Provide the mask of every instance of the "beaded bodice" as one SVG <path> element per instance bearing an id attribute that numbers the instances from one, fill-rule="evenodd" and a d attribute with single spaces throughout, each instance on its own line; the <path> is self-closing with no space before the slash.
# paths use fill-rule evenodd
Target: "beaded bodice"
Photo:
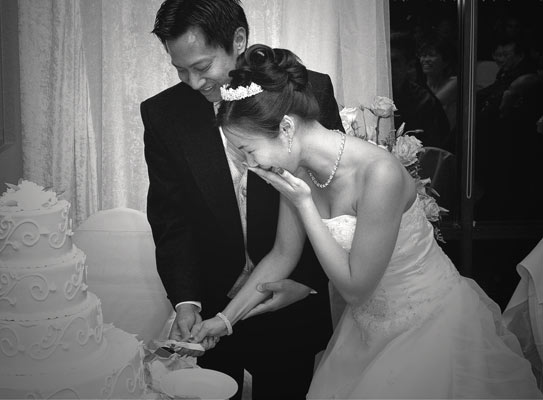
<path id="1" fill-rule="evenodd" d="M 440 301 L 461 279 L 455 267 L 436 242 L 433 235 L 433 228 L 426 218 L 421 202 L 417 198 L 409 209 L 403 214 L 395 247 L 390 261 L 380 282 L 368 300 L 359 305 L 350 305 L 351 310 L 366 340 L 375 334 L 388 336 L 397 334 L 432 315 L 439 307 Z M 323 220 L 334 238 L 345 250 L 350 251 L 356 224 L 356 216 L 341 215 L 334 218 Z"/>

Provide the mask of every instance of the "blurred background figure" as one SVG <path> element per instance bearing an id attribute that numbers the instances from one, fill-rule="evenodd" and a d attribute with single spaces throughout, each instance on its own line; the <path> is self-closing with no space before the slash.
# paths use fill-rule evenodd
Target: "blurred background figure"
<path id="1" fill-rule="evenodd" d="M 509 142 L 514 137 L 517 144 L 520 139 L 519 135 L 526 135 L 520 132 L 520 127 L 525 121 L 519 121 L 512 132 L 504 132 L 504 121 L 502 121 L 500 107 L 504 93 L 518 77 L 536 72 L 535 63 L 527 56 L 524 45 L 519 40 L 505 36 L 497 40 L 493 52 L 493 58 L 499 69 L 494 82 L 488 86 L 478 91 L 476 95 L 476 129 L 477 133 L 475 145 L 477 153 L 475 161 L 475 168 L 478 172 L 476 179 L 484 189 L 484 197 L 476 207 L 479 217 L 484 218 L 496 218 L 500 215 L 504 216 L 516 212 L 510 207 L 502 209 L 503 201 L 497 202 L 495 197 L 493 201 L 491 197 L 503 194 L 499 188 L 504 185 L 495 180 L 500 178 L 496 172 L 499 166 L 494 167 L 496 163 L 502 164 L 503 159 L 496 160 L 497 152 L 506 151 L 510 158 L 511 148 L 501 148 L 497 138 L 501 137 Z M 508 136 L 500 136 L 497 132 L 502 132 Z M 490 164 L 493 168 L 487 168 Z"/>
<path id="2" fill-rule="evenodd" d="M 479 212 L 488 218 L 495 218 L 523 220 L 530 220 L 542 215 L 541 208 L 543 197 L 541 193 L 541 181 L 543 174 L 543 160 L 540 155 L 543 147 L 543 136 L 537 130 L 537 122 L 543 111 L 543 78 L 535 73 L 520 75 L 504 90 L 498 109 L 498 115 L 493 131 L 485 144 L 487 151 L 488 172 L 485 182 L 485 192 L 479 206 Z M 495 198 L 501 199 L 498 203 Z"/>
<path id="3" fill-rule="evenodd" d="M 503 30 L 503 35 L 508 38 L 515 40 L 521 40 L 523 36 L 523 28 L 524 24 L 521 17 L 515 13 L 511 13 L 504 17 Z"/>
<path id="4" fill-rule="evenodd" d="M 441 103 L 429 88 L 414 81 L 413 72 L 417 63 L 415 41 L 412 35 L 406 32 L 393 32 L 390 39 L 391 53 L 391 63 L 393 99 L 397 109 L 394 116 L 394 125 L 397 130 L 403 122 L 406 130 L 422 130 L 413 134 L 426 146 L 439 147 L 452 152 L 450 130 L 448 120 Z"/>
<path id="5" fill-rule="evenodd" d="M 531 73 L 520 76 L 514 80 L 504 92 L 499 106 L 500 116 L 503 119 L 520 114 L 523 116 L 518 120 L 523 120 L 530 126 L 537 118 L 543 110 L 543 77 L 535 73 Z"/>
<path id="6" fill-rule="evenodd" d="M 458 38 L 457 33 L 458 35 L 457 29 L 456 16 L 452 16 L 444 12 L 437 20 L 436 24 L 434 29 L 436 34 L 440 37 L 449 42 L 455 42 Z"/>
<path id="7" fill-rule="evenodd" d="M 438 36 L 432 36 L 425 41 L 419 50 L 419 58 L 422 70 L 425 77 L 426 85 L 440 101 L 448 120 L 452 139 L 455 135 L 457 113 L 457 105 L 458 85 L 456 69 L 457 65 L 457 51 L 455 47 L 449 40 L 444 37 Z"/>
<path id="8" fill-rule="evenodd" d="M 515 79 L 524 74 L 536 72 L 536 66 L 532 59 L 527 56 L 525 46 L 520 40 L 505 36 L 497 41 L 492 56 L 498 67 L 498 70 L 495 81 L 490 85 L 482 89 L 477 92 L 477 107 L 482 116 L 492 120 L 497 117 L 499 107 L 503 93 Z"/>

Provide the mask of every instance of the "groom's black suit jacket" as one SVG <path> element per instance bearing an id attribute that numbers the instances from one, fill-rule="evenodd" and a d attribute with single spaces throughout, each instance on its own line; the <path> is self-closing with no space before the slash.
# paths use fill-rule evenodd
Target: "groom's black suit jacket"
<path id="1" fill-rule="evenodd" d="M 240 274 L 245 263 L 244 244 L 239 212 L 227 159 L 219 131 L 215 124 L 214 106 L 198 93 L 182 82 L 141 103 L 141 111 L 144 127 L 145 153 L 150 181 L 147 212 L 156 247 L 156 259 L 158 271 L 172 305 L 184 301 L 202 301 L 202 318 L 209 318 L 225 307 L 229 299 L 226 295 Z M 241 321 L 238 325 L 255 325 L 257 330 L 274 334 L 266 325 L 271 324 L 302 329 L 301 334 L 311 334 L 302 343 L 318 350 L 325 347 L 331 332 L 327 279 L 307 240 L 303 256 L 290 278 L 315 289 L 318 293 L 281 310 Z M 247 187 L 247 248 L 254 265 L 273 247 L 277 225 L 279 193 L 253 173 L 249 171 Z M 329 76 L 309 71 L 310 83 L 321 109 L 320 123 L 329 128 L 343 129 Z"/>

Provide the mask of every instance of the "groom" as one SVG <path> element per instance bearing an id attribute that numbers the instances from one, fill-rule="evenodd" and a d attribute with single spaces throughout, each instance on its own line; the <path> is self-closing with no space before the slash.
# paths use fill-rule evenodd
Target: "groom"
<path id="1" fill-rule="evenodd" d="M 245 14 L 237 0 L 166 0 L 157 13 L 153 33 L 161 40 L 182 82 L 142 102 L 141 113 L 144 125 L 145 154 L 150 181 L 147 212 L 156 247 L 157 268 L 169 298 L 177 313 L 170 336 L 173 340 L 188 340 L 192 324 L 213 316 L 224 308 L 250 271 L 273 246 L 277 224 L 279 197 L 275 190 L 237 161 L 215 123 L 215 110 L 220 100 L 220 87 L 230 80 L 228 72 L 235 68 L 236 57 L 246 49 L 249 31 Z M 326 277 L 307 241 L 302 259 L 289 279 L 263 285 L 271 296 L 259 315 L 237 322 L 232 335 L 223 337 L 213 350 L 206 352 L 198 361 L 200 366 L 225 372 L 238 382 L 239 390 L 234 399 L 241 399 L 244 368 L 253 375 L 253 399 L 304 399 L 313 373 L 315 355 L 326 346 L 332 330 Z M 321 109 L 320 122 L 328 128 L 343 130 L 330 79 L 327 75 L 310 72 L 309 79 Z"/>

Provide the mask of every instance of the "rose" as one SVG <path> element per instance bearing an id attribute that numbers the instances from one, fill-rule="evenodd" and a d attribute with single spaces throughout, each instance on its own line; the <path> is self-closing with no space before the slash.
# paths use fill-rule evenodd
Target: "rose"
<path id="1" fill-rule="evenodd" d="M 426 178 L 424 179 L 417 179 L 416 182 L 416 189 L 418 194 L 423 195 L 427 195 L 427 190 L 426 186 L 430 184 L 431 183 L 431 179 L 430 178 Z"/>
<path id="2" fill-rule="evenodd" d="M 392 100 L 384 96 L 375 96 L 373 103 L 369 107 L 361 106 L 362 109 L 367 109 L 378 118 L 375 127 L 375 138 L 373 135 L 369 136 L 373 141 L 374 139 L 376 143 L 380 143 L 379 133 L 379 123 L 382 118 L 387 118 L 391 117 L 396 110 L 397 110 Z"/>
<path id="3" fill-rule="evenodd" d="M 426 217 L 430 222 L 437 222 L 440 218 L 441 209 L 434 198 L 431 196 L 425 195 L 419 197 L 420 198 Z"/>
<path id="4" fill-rule="evenodd" d="M 343 127 L 347 135 L 355 136 L 359 136 L 359 126 L 357 120 L 356 121 L 358 109 L 353 107 L 348 108 L 344 108 L 340 111 L 340 115 Z"/>
<path id="5" fill-rule="evenodd" d="M 384 139 L 380 138 L 380 123 L 382 118 L 391 118 L 397 109 L 391 99 L 383 96 L 376 96 L 370 108 L 361 104 L 360 108 L 363 125 L 359 127 L 357 121 L 357 108 L 344 108 L 340 113 L 343 125 L 347 133 L 357 136 L 370 143 L 378 146 L 394 154 L 416 182 L 416 189 L 426 216 L 427 220 L 434 225 L 434 234 L 437 240 L 445 242 L 437 225 L 443 213 L 448 213 L 447 209 L 440 207 L 434 197 L 439 195 L 430 185 L 431 181 L 429 178 L 421 179 L 419 175 L 419 154 L 422 149 L 422 142 L 415 137 L 407 134 L 416 134 L 423 131 L 419 129 L 405 131 L 405 124 L 401 125 L 398 129 L 385 132 L 386 136 Z M 365 110 L 372 113 L 376 118 L 365 119 Z M 362 132 L 358 133 L 361 127 Z"/>
<path id="6" fill-rule="evenodd" d="M 385 118 L 391 117 L 396 109 L 394 102 L 390 99 L 384 96 L 376 96 L 372 104 L 369 109 L 372 113 L 378 117 Z"/>
<path id="7" fill-rule="evenodd" d="M 404 135 L 398 137 L 392 149 L 393 154 L 399 159 L 402 164 L 406 167 L 413 164 L 418 161 L 418 154 L 422 148 L 422 144 L 420 140 L 413 136 L 408 136 Z"/>

